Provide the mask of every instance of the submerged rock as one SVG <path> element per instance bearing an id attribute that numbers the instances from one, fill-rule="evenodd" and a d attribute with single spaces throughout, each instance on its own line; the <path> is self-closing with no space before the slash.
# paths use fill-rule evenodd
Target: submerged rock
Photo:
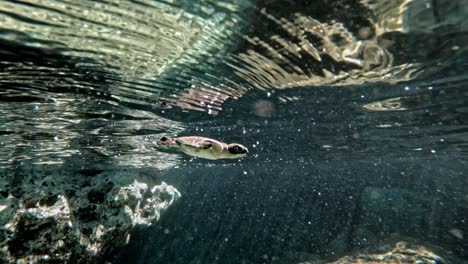
<path id="1" fill-rule="evenodd" d="M 317 259 L 299 263 L 302 264 L 317 264 L 321 263 L 336 264 L 375 264 L 379 263 L 386 264 L 400 264 L 404 263 L 413 264 L 432 264 L 455 263 L 464 263 L 453 257 L 451 253 L 430 245 L 423 245 L 419 242 L 397 241 L 399 242 L 384 242 L 377 244 L 377 243 L 363 250 L 347 256 L 342 257 L 335 261 L 331 262 Z"/>
<path id="2" fill-rule="evenodd" d="M 114 193 L 109 196 L 107 201 L 109 205 L 114 207 L 123 212 L 131 225 L 141 224 L 149 226 L 153 220 L 159 220 L 160 214 L 161 211 L 166 209 L 177 199 L 182 195 L 172 186 L 168 185 L 164 182 L 160 185 L 155 186 L 149 191 L 147 184 L 135 181 L 133 184 L 116 189 Z M 108 209 L 103 211 L 108 212 Z"/>
<path id="3" fill-rule="evenodd" d="M 393 246 L 389 245 L 381 247 L 382 252 L 368 253 L 364 253 L 352 256 L 346 256 L 334 262 L 331 262 L 331 264 L 360 263 L 369 263 L 367 264 L 376 263 L 392 263 L 396 264 L 403 263 L 434 264 L 439 264 L 446 263 L 443 258 L 436 254 L 432 251 L 422 246 L 416 245 L 412 245 L 404 241 L 400 241 Z"/>
<path id="4" fill-rule="evenodd" d="M 51 187 L 47 192 L 43 189 L 32 193 L 26 193 L 20 197 L 16 197 L 10 194 L 0 200 L 0 222 L 1 226 L 0 263 L 47 263 L 51 262 L 94 263 L 107 258 L 117 248 L 124 245 L 128 242 L 130 231 L 136 225 L 148 226 L 159 219 L 161 212 L 169 207 L 174 201 L 180 197 L 180 193 L 173 187 L 163 182 L 150 188 L 146 183 L 141 183 L 135 180 L 133 183 L 123 184 L 131 178 L 128 174 L 117 176 L 113 173 L 103 173 L 96 176 L 88 186 L 79 189 L 74 192 L 66 192 L 50 194 Z M 55 191 L 63 189 L 63 185 L 51 189 Z"/>
<path id="5" fill-rule="evenodd" d="M 6 223 L 2 222 L 3 226 L 2 231 L 3 235 L 2 250 L 1 248 L 3 261 L 14 261 L 20 263 L 32 263 L 43 262 L 51 259 L 63 261 L 69 259 L 72 251 L 66 248 L 70 248 L 70 238 L 76 237 L 71 218 L 68 200 L 65 196 L 59 195 L 51 197 L 44 196 L 42 200 L 40 194 L 34 197 L 28 198 L 18 201 L 11 196 L 7 198 L 15 205 L 10 208 L 8 216 L 11 217 Z M 6 218 L 1 220 L 7 220 Z"/>

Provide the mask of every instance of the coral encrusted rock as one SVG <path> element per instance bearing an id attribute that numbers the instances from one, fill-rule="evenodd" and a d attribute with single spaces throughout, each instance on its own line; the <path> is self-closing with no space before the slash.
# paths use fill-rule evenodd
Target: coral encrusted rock
<path id="1" fill-rule="evenodd" d="M 106 260 L 114 251 L 128 242 L 132 228 L 138 225 L 148 226 L 159 219 L 161 212 L 169 207 L 174 201 L 180 197 L 180 193 L 173 187 L 163 182 L 150 188 L 146 183 L 138 182 L 128 174 L 105 172 L 95 176 L 80 188 L 71 191 L 65 182 L 52 190 L 38 187 L 36 191 L 28 192 L 17 191 L 14 195 L 5 190 L 0 197 L 0 263 L 98 263 Z M 56 182 L 60 181 L 60 177 L 56 177 Z"/>

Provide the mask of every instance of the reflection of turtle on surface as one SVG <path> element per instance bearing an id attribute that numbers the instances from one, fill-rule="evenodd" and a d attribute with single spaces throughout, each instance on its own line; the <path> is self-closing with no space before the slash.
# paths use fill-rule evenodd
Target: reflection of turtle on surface
<path id="1" fill-rule="evenodd" d="M 225 143 L 212 139 L 203 137 L 193 136 L 172 138 L 163 136 L 156 144 L 162 146 L 174 147 L 179 149 L 185 153 L 189 155 L 202 158 L 215 160 L 216 159 L 232 159 L 241 158 L 247 155 L 249 152 L 247 148 L 240 144 L 234 143 L 229 144 Z"/>

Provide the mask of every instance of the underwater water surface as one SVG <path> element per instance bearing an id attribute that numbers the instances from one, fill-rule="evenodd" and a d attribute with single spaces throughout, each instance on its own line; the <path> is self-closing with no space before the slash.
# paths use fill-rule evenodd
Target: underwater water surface
<path id="1" fill-rule="evenodd" d="M 191 1 L 134 1 L 8 0 L 0 2 L 0 178 L 1 262 L 130 263 L 468 263 L 468 23 L 468 2 L 464 0 L 388 0 L 292 1 L 281 0 Z M 197 135 L 245 145 L 251 152 L 246 158 L 232 160 L 207 160 L 160 148 L 154 143 L 162 136 L 184 136 Z"/>

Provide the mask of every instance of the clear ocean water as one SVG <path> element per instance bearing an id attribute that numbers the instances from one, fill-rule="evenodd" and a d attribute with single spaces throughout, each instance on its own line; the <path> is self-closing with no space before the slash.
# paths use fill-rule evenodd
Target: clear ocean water
<path id="1" fill-rule="evenodd" d="M 154 1 L 0 0 L 0 200 L 2 261 L 16 263 L 93 263 L 468 263 L 468 22 L 468 2 L 464 0 L 339 0 L 335 1 L 245 0 L 201 1 L 168 0 Z M 95 211 L 105 215 L 109 192 L 135 180 L 153 186 L 163 182 L 176 188 L 181 195 L 149 225 L 132 224 L 127 233 L 118 233 L 120 221 L 108 227 L 105 216 L 96 216 Z M 154 143 L 162 136 L 185 136 L 196 135 L 245 145 L 251 152 L 246 158 L 232 160 L 207 160 L 160 148 Z M 58 219 L 46 216 L 48 225 L 19 220 L 15 229 L 9 225 L 38 205 L 28 205 L 31 197 L 55 197 L 66 197 L 69 208 L 67 215 L 73 230 L 56 239 L 44 234 Z M 84 261 L 70 238 L 77 234 L 96 234 L 99 223 L 107 233 L 85 241 L 103 241 Z M 38 244 L 41 239 L 62 245 L 52 253 Z M 114 243 L 112 238 L 124 234 L 126 243 Z"/>

